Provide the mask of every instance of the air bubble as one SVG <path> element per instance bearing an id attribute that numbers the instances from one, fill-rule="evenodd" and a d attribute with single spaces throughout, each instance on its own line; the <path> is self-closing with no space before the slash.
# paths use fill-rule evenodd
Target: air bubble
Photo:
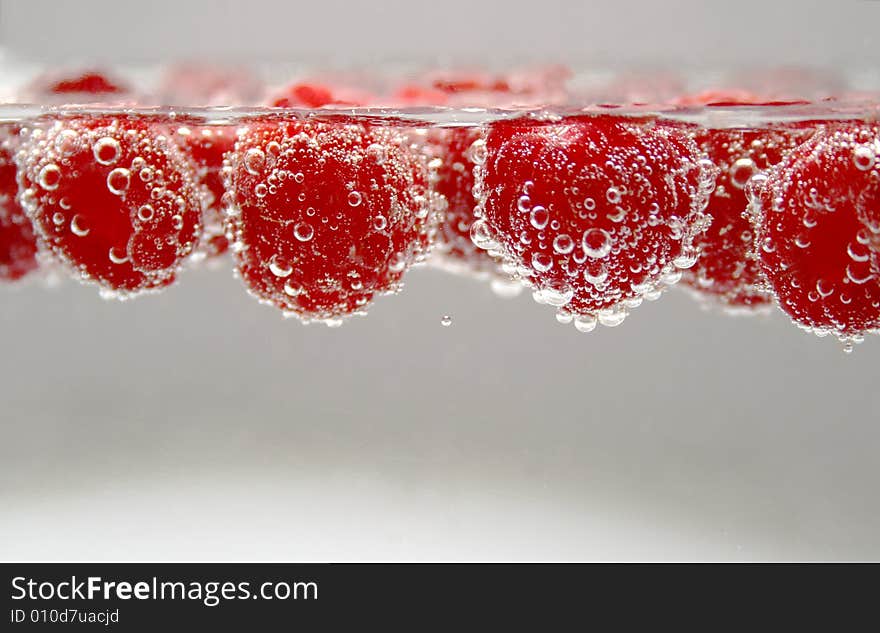
<path id="1" fill-rule="evenodd" d="M 314 234 L 314 230 L 311 224 L 304 222 L 298 222 L 294 228 L 294 235 L 297 240 L 304 242 L 311 240 Z"/>
<path id="2" fill-rule="evenodd" d="M 553 260 L 548 253 L 537 252 L 532 255 L 532 266 L 539 272 L 547 272 L 553 267 Z"/>
<path id="3" fill-rule="evenodd" d="M 282 278 L 288 277 L 292 273 L 293 269 L 292 265 L 277 255 L 274 255 L 270 258 L 269 265 L 270 272 L 277 277 Z"/>
<path id="4" fill-rule="evenodd" d="M 448 327 L 452 325 L 453 321 L 452 317 L 449 315 L 443 315 L 440 321 L 441 325 L 444 327 Z"/>
<path id="5" fill-rule="evenodd" d="M 118 160 L 121 150 L 119 142 L 113 138 L 109 137 L 104 137 L 95 142 L 92 148 L 94 157 L 99 164 L 106 165 L 110 165 L 114 163 Z"/>
<path id="6" fill-rule="evenodd" d="M 131 175 L 129 170 L 124 168 L 115 168 L 107 175 L 107 186 L 111 193 L 120 196 L 129 188 Z"/>
<path id="7" fill-rule="evenodd" d="M 38 176 L 38 184 L 44 189 L 50 191 L 58 188 L 61 178 L 61 170 L 56 164 L 50 163 L 41 169 Z"/>
<path id="8" fill-rule="evenodd" d="M 472 225 L 470 231 L 471 241 L 479 248 L 485 250 L 491 250 L 499 247 L 487 223 L 483 220 L 476 220 Z"/>
<path id="9" fill-rule="evenodd" d="M 582 242 L 584 252 L 591 258 L 597 259 L 606 257 L 610 253 L 612 245 L 612 241 L 610 236 L 605 230 L 593 228 L 584 232 Z"/>
<path id="10" fill-rule="evenodd" d="M 246 170 L 252 175 L 258 176 L 262 173 L 265 167 L 265 162 L 266 158 L 264 152 L 257 148 L 250 148 L 245 154 L 244 160 Z"/>
<path id="11" fill-rule="evenodd" d="M 81 215 L 74 215 L 71 221 L 70 228 L 72 233 L 77 236 L 83 237 L 89 234 L 90 230 L 89 228 L 85 227 Z"/>
<path id="12" fill-rule="evenodd" d="M 348 196 L 348 204 L 352 207 L 356 207 L 360 205 L 362 201 L 362 195 L 356 191 L 351 191 Z"/>
<path id="13" fill-rule="evenodd" d="M 150 204 L 145 204 L 138 209 L 137 214 L 138 219 L 143 222 L 147 222 L 153 218 L 155 214 L 154 208 Z"/>
<path id="14" fill-rule="evenodd" d="M 476 165 L 482 165 L 486 163 L 487 155 L 486 142 L 482 139 L 477 139 L 468 149 L 466 153 L 467 158 Z"/>
<path id="15" fill-rule="evenodd" d="M 606 198 L 609 203 L 614 204 L 618 204 L 622 198 L 620 190 L 617 188 L 612 186 L 607 189 L 606 194 Z"/>
<path id="16" fill-rule="evenodd" d="M 739 189 L 743 189 L 757 171 L 757 167 L 754 161 L 749 157 L 737 159 L 732 165 L 730 169 L 730 179 L 732 184 Z"/>
<path id="17" fill-rule="evenodd" d="M 853 153 L 853 162 L 857 169 L 864 171 L 871 169 L 874 165 L 877 158 L 874 151 L 871 147 L 864 145 L 860 146 L 856 147 Z"/>
<path id="18" fill-rule="evenodd" d="M 570 253 L 574 250 L 575 242 L 568 234 L 560 234 L 553 240 L 553 248 L 557 253 L 565 255 Z"/>
<path id="19" fill-rule="evenodd" d="M 579 332 L 586 333 L 593 331 L 596 328 L 598 320 L 596 316 L 587 314 L 588 315 L 579 315 L 574 318 L 574 326 Z"/>
<path id="20" fill-rule="evenodd" d="M 127 262 L 129 259 L 126 254 L 119 255 L 118 252 L 120 250 L 115 247 L 110 247 L 108 255 L 110 261 L 115 264 L 121 264 Z"/>
<path id="21" fill-rule="evenodd" d="M 530 215 L 530 222 L 533 227 L 540 230 L 545 228 L 547 226 L 549 219 L 549 213 L 546 208 L 540 205 L 537 205 L 532 208 Z"/>

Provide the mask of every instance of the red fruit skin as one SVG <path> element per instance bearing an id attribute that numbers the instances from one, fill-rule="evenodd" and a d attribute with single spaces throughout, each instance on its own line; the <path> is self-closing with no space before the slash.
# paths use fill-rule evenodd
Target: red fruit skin
<path id="1" fill-rule="evenodd" d="M 223 197 L 226 190 L 222 171 L 226 154 L 233 149 L 235 142 L 235 129 L 224 126 L 181 126 L 173 129 L 172 138 L 192 164 L 207 193 L 203 201 L 204 211 L 203 218 L 204 230 L 197 255 L 202 255 L 210 260 L 225 254 L 229 249 L 229 241 L 225 233 L 223 221 Z"/>
<path id="2" fill-rule="evenodd" d="M 432 129 L 428 134 L 428 145 L 432 151 L 442 162 L 438 169 L 435 190 L 445 199 L 445 210 L 438 228 L 436 246 L 432 253 L 432 262 L 440 267 L 455 273 L 467 274 L 479 277 L 491 276 L 495 281 L 508 277 L 501 272 L 498 259 L 489 255 L 486 250 L 477 247 L 471 238 L 471 228 L 476 218 L 474 214 L 476 203 L 473 192 L 475 181 L 473 170 L 474 166 L 469 157 L 469 149 L 481 136 L 480 130 L 475 128 Z"/>
<path id="3" fill-rule="evenodd" d="M 181 264 L 197 244 L 201 228 L 201 192 L 190 166 L 163 134 L 157 134 L 148 120 L 130 117 L 96 117 L 50 121 L 47 127 L 32 129 L 16 156 L 19 173 L 19 201 L 32 220 L 37 233 L 54 258 L 62 262 L 84 281 L 97 284 L 104 296 L 124 299 L 145 291 L 161 288 L 172 283 Z"/>
<path id="4" fill-rule="evenodd" d="M 375 295 L 395 292 L 406 269 L 426 256 L 435 229 L 438 197 L 428 188 L 431 177 L 425 156 L 413 150 L 404 130 L 391 127 L 374 128 L 341 119 L 337 122 L 316 122 L 297 120 L 263 120 L 240 130 L 235 149 L 229 158 L 228 182 L 231 204 L 227 212 L 228 233 L 234 236 L 238 272 L 252 295 L 306 322 L 321 321 L 333 326 L 352 314 L 362 314 Z"/>
<path id="5" fill-rule="evenodd" d="M 711 194 L 706 212 L 712 220 L 706 231 L 696 235 L 694 241 L 701 254 L 694 266 L 684 271 L 682 282 L 701 298 L 708 298 L 723 307 L 737 311 L 748 311 L 772 306 L 773 297 L 767 288 L 754 251 L 754 235 L 747 213 L 748 201 L 745 191 L 746 184 L 751 176 L 781 161 L 785 153 L 814 134 L 813 127 L 780 126 L 757 129 L 715 129 L 701 128 L 693 132 L 693 137 L 701 150 L 720 170 L 715 187 Z"/>
<path id="6" fill-rule="evenodd" d="M 504 257 L 506 267 L 536 289 L 535 299 L 558 307 L 561 322 L 575 318 L 577 328 L 585 332 L 599 323 L 612 326 L 620 323 L 629 311 L 645 298 L 655 299 L 664 287 L 678 280 L 681 269 L 693 263 L 696 253 L 691 240 L 705 225 L 704 210 L 716 171 L 708 161 L 702 160 L 694 141 L 674 128 L 657 126 L 651 121 L 608 116 L 574 117 L 552 122 L 525 120 L 499 121 L 489 126 L 483 149 L 476 145 L 471 154 L 481 167 L 477 185 L 481 199 L 480 218 L 471 231 L 476 244 Z"/>
<path id="7" fill-rule="evenodd" d="M 879 127 L 865 123 L 841 123 L 824 126 L 807 141 L 793 150 L 763 178 L 756 178 L 751 186 L 752 212 L 759 263 L 783 311 L 803 328 L 820 335 L 833 334 L 845 341 L 858 341 L 862 335 L 880 328 L 880 256 L 870 248 L 872 233 L 867 222 L 869 214 L 880 207 L 880 166 L 875 157 L 880 152 Z"/>
<path id="8" fill-rule="evenodd" d="M 0 281 L 17 281 L 38 269 L 37 246 L 31 222 L 16 199 L 18 187 L 16 176 L 16 167 L 13 159 L 14 149 L 14 141 L 18 132 L 17 126 L 0 126 Z"/>

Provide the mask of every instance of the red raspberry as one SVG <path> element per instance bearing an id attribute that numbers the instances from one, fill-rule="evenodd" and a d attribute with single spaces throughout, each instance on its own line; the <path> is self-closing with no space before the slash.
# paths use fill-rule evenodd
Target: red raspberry
<path id="1" fill-rule="evenodd" d="M 204 231 L 201 242 L 200 254 L 210 258 L 218 257 L 228 252 L 229 242 L 224 232 L 223 219 L 223 196 L 225 192 L 225 186 L 222 170 L 225 155 L 233 149 L 235 141 L 235 130 L 225 126 L 196 126 L 180 126 L 173 130 L 173 139 L 193 164 L 207 192 L 204 202 Z"/>
<path id="2" fill-rule="evenodd" d="M 166 286 L 172 282 L 183 259 L 194 249 L 200 230 L 200 191 L 190 168 L 178 151 L 144 119 L 121 117 L 59 119 L 45 128 L 34 129 L 16 156 L 19 172 L 19 201 L 32 219 L 36 230 L 56 258 L 64 262 L 84 280 L 99 284 L 104 295 L 126 298 L 140 292 Z"/>
<path id="3" fill-rule="evenodd" d="M 88 103 L 102 101 L 118 101 L 131 94 L 129 87 L 119 80 L 99 72 L 88 70 L 79 72 L 61 71 L 40 76 L 21 90 L 23 99 L 41 103 L 45 102 L 56 103 L 73 101 L 79 103 Z"/>
<path id="4" fill-rule="evenodd" d="M 872 216 L 880 206 L 879 126 L 857 123 L 829 124 L 792 151 L 765 176 L 756 176 L 751 186 L 757 249 L 760 265 L 783 311 L 802 327 L 819 335 L 834 334 L 851 347 L 863 334 L 880 328 L 880 255 L 870 248 L 872 240 Z"/>
<path id="5" fill-rule="evenodd" d="M 748 203 L 744 188 L 751 176 L 779 162 L 786 152 L 808 138 L 815 131 L 811 128 L 771 127 L 763 129 L 699 129 L 693 135 L 699 147 L 721 170 L 706 211 L 713 220 L 707 230 L 695 237 L 694 244 L 702 252 L 695 265 L 684 272 L 683 281 L 702 297 L 709 297 L 727 308 L 738 309 L 758 308 L 771 305 L 773 297 L 768 291 L 753 251 L 753 232 L 746 213 Z"/>
<path id="6" fill-rule="evenodd" d="M 13 135 L 18 133 L 18 129 L 3 125 L 0 129 L 0 280 L 15 281 L 34 271 L 39 267 L 36 257 L 37 247 L 31 222 L 16 200 L 18 187 L 16 179 L 16 168 L 13 158 Z"/>
<path id="7" fill-rule="evenodd" d="M 314 82 L 304 82 L 290 85 L 282 89 L 280 93 L 269 100 L 269 105 L 273 107 L 296 108 L 321 108 L 330 106 L 341 107 L 351 107 L 367 105 L 372 100 L 372 96 L 364 91 L 339 84 L 329 84 Z"/>
<path id="8" fill-rule="evenodd" d="M 652 121 L 605 116 L 571 118 L 550 122 L 523 120 L 501 121 L 489 126 L 484 147 L 478 142 L 471 155 L 482 168 L 478 185 L 482 200 L 481 219 L 474 223 L 471 234 L 478 245 L 504 257 L 507 268 L 535 288 L 535 300 L 559 307 L 559 319 L 566 322 L 574 318 L 577 328 L 585 332 L 599 323 L 610 326 L 621 324 L 629 309 L 658 295 L 664 286 L 678 281 L 680 270 L 692 264 L 697 254 L 691 243 L 695 234 L 705 226 L 703 211 L 716 171 L 708 161 L 701 160 L 695 144 L 686 135 L 668 127 L 656 127 Z"/>
<path id="9" fill-rule="evenodd" d="M 425 157 L 413 151 L 405 133 L 397 128 L 373 128 L 341 118 L 334 122 L 261 120 L 239 131 L 239 138 L 230 159 L 228 187 L 233 198 L 227 219 L 230 231 L 235 237 L 239 274 L 254 296 L 306 321 L 320 320 L 336 326 L 343 317 L 362 313 L 375 295 L 397 291 L 404 271 L 425 256 L 435 221 L 436 195 L 427 188 L 430 176 Z"/>
<path id="10" fill-rule="evenodd" d="M 112 94 L 126 92 L 126 89 L 106 76 L 98 72 L 86 71 L 79 75 L 73 75 L 56 80 L 48 86 L 48 91 L 55 94 L 62 94 L 81 93 L 97 95 L 102 94 Z"/>

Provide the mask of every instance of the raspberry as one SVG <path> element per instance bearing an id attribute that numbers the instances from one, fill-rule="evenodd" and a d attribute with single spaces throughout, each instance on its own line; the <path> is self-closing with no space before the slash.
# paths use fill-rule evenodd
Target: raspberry
<path id="1" fill-rule="evenodd" d="M 425 157 L 413 151 L 402 128 L 373 128 L 341 118 L 335 121 L 259 120 L 239 131 L 239 137 L 229 161 L 228 187 L 233 200 L 227 215 L 230 233 L 234 235 L 239 274 L 253 296 L 307 322 L 317 320 L 336 325 L 351 314 L 362 314 L 375 295 L 395 292 L 406 269 L 425 256 L 436 219 L 436 197 L 428 188 L 430 176 Z"/>
<path id="2" fill-rule="evenodd" d="M 201 228 L 200 211 L 200 191 L 190 168 L 178 151 L 144 119 L 120 117 L 58 119 L 46 129 L 35 128 L 16 155 L 19 172 L 19 201 L 33 221 L 35 229 L 55 257 L 66 264 L 84 280 L 100 285 L 103 295 L 123 298 L 171 284 L 182 261 L 194 248 Z"/>
<path id="3" fill-rule="evenodd" d="M 273 107 L 296 108 L 321 108 L 330 106 L 341 107 L 346 107 L 362 106 L 368 104 L 372 99 L 371 95 L 363 91 L 339 84 L 335 84 L 312 82 L 304 82 L 290 85 L 282 89 L 279 94 L 269 100 L 269 105 Z"/>
<path id="4" fill-rule="evenodd" d="M 49 92 L 56 94 L 66 94 L 77 93 L 98 95 L 101 94 L 113 94 L 127 91 L 119 84 L 114 82 L 106 76 L 97 72 L 86 71 L 79 75 L 73 75 L 56 80 L 47 87 Z"/>
<path id="5" fill-rule="evenodd" d="M 825 125 L 810 139 L 793 150 L 765 176 L 756 176 L 750 187 L 759 263 L 783 311 L 803 328 L 820 335 L 834 334 L 850 347 L 865 334 L 880 328 L 880 255 L 870 247 L 877 234 L 872 231 L 880 201 L 880 165 L 875 158 L 880 150 L 879 127 L 868 124 L 847 123 Z"/>
<path id="6" fill-rule="evenodd" d="M 233 148 L 235 141 L 235 131 L 228 126 L 179 126 L 173 132 L 172 138 L 193 164 L 207 193 L 204 203 L 204 231 L 201 243 L 200 253 L 209 258 L 219 257 L 228 251 L 229 243 L 224 231 L 223 222 L 223 196 L 226 190 L 222 173 L 224 157 Z"/>
<path id="7" fill-rule="evenodd" d="M 489 127 L 484 144 L 477 142 L 471 155 L 481 168 L 477 185 L 481 198 L 481 217 L 471 229 L 476 245 L 503 256 L 506 268 L 535 288 L 534 299 L 557 307 L 560 321 L 573 320 L 580 331 L 592 330 L 597 322 L 609 326 L 618 325 L 643 298 L 656 298 L 665 286 L 679 280 L 681 269 L 693 264 L 696 254 L 691 240 L 706 223 L 702 213 L 717 170 L 701 158 L 693 141 L 675 129 L 655 126 L 652 121 L 605 116 L 571 118 L 550 122 L 515 120 L 497 122 Z"/>
<path id="8" fill-rule="evenodd" d="M 772 295 L 766 290 L 763 277 L 754 255 L 752 228 L 746 215 L 748 203 L 744 188 L 751 176 L 779 162 L 787 151 L 812 135 L 813 129 L 792 127 L 758 129 L 699 129 L 693 136 L 699 147 L 721 170 L 706 211 L 713 220 L 707 230 L 695 237 L 694 244 L 702 252 L 695 265 L 684 272 L 683 281 L 701 297 L 707 297 L 730 309 L 754 309 L 772 305 Z"/>
<path id="9" fill-rule="evenodd" d="M 13 139 L 18 130 L 9 126 L 1 126 L 0 131 L 0 279 L 7 281 L 15 281 L 36 270 L 39 266 L 36 257 L 37 247 L 30 219 L 26 215 L 16 200 L 17 191 L 16 168 L 13 158 Z"/>

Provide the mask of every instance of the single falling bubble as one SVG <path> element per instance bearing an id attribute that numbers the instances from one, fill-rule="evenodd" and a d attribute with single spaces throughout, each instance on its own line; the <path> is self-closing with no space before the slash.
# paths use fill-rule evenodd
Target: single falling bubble
<path id="1" fill-rule="evenodd" d="M 453 318 L 449 315 L 443 315 L 440 322 L 443 327 L 449 327 L 453 322 Z"/>

